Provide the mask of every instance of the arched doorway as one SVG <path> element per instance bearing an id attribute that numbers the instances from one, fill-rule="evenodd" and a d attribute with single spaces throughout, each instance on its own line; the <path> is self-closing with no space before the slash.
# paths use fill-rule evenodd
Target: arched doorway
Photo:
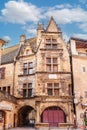
<path id="1" fill-rule="evenodd" d="M 5 129 L 5 123 L 6 119 L 5 116 L 5 112 L 2 110 L 0 110 L 0 127 L 1 129 Z"/>
<path id="2" fill-rule="evenodd" d="M 57 127 L 59 123 L 63 123 L 66 122 L 66 117 L 64 112 L 61 108 L 57 107 L 49 107 L 47 108 L 43 111 L 43 112 L 41 116 L 41 122 L 45 123 L 49 123 L 49 126 L 52 127 Z"/>
<path id="3" fill-rule="evenodd" d="M 18 126 L 19 126 L 23 127 L 21 126 L 29 127 L 27 126 L 31 127 L 34 127 L 35 121 L 35 111 L 32 107 L 28 106 L 25 106 L 21 108 L 20 109 L 18 113 Z"/>

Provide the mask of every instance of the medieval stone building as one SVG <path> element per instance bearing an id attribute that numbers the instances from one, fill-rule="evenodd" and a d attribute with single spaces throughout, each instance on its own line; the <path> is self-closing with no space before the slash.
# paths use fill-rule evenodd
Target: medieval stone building
<path id="1" fill-rule="evenodd" d="M 5 49 L 2 49 L 1 54 L 0 77 L 0 127 L 3 128 L 9 128 L 19 126 L 30 126 L 39 128 L 42 127 L 59 127 L 66 126 L 70 124 L 73 124 L 73 104 L 72 93 L 71 72 L 70 65 L 69 52 L 65 43 L 63 39 L 61 30 L 60 29 L 56 24 L 56 23 L 52 17 L 51 18 L 46 29 L 45 29 L 43 24 L 38 24 L 37 31 L 37 36 L 33 38 L 27 39 L 26 38 L 24 34 L 20 38 L 20 43 L 17 45 L 9 47 Z"/>

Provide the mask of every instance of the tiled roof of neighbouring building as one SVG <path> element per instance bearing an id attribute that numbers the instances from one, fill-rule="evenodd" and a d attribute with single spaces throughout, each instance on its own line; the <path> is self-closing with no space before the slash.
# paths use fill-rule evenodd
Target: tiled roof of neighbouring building
<path id="1" fill-rule="evenodd" d="M 33 52 L 36 50 L 36 38 L 32 38 L 28 39 L 25 41 L 24 46 L 20 47 L 20 44 L 18 44 L 14 46 L 9 47 L 2 50 L 1 63 L 2 64 L 10 63 L 14 61 L 14 57 L 15 57 L 20 53 L 18 52 L 22 50 L 21 49 L 29 44 L 30 44 L 31 47 Z"/>
<path id="2" fill-rule="evenodd" d="M 75 40 L 76 46 L 76 48 L 87 48 L 87 40 L 76 38 L 73 37 L 70 39 Z"/>

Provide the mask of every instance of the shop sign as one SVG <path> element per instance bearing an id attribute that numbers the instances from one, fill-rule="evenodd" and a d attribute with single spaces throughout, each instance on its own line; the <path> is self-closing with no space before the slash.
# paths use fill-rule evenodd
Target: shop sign
<path id="1" fill-rule="evenodd" d="M 57 75 L 55 74 L 49 74 L 49 79 L 57 79 Z"/>
<path id="2" fill-rule="evenodd" d="M 11 105 L 0 103 L 0 109 L 7 110 L 13 110 L 13 109 L 12 105 Z"/>

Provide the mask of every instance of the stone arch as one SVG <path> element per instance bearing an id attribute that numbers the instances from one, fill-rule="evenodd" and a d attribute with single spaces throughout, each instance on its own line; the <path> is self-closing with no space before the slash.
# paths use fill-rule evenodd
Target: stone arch
<path id="1" fill-rule="evenodd" d="M 35 123 L 35 117 L 36 113 L 35 115 L 36 111 L 33 107 L 32 107 L 28 105 L 24 105 L 23 107 L 22 105 L 18 111 L 18 126 L 22 126 L 20 127 L 25 126 L 27 126 L 34 127 Z"/>
<path id="2" fill-rule="evenodd" d="M 53 107 L 51 106 L 55 107 L 56 106 L 62 109 L 66 115 L 67 117 L 68 113 L 66 109 L 63 105 L 59 105 L 55 103 L 55 104 L 42 105 L 40 112 L 40 116 L 44 110 L 48 107 Z"/>
<path id="3" fill-rule="evenodd" d="M 64 110 L 57 106 L 50 106 L 45 109 L 43 111 L 40 117 L 41 117 L 41 122 L 43 123 L 47 123 L 50 125 L 48 126 L 54 127 L 58 127 L 59 123 L 65 123 L 66 121 L 66 115 L 64 111 L 62 111 Z"/>

